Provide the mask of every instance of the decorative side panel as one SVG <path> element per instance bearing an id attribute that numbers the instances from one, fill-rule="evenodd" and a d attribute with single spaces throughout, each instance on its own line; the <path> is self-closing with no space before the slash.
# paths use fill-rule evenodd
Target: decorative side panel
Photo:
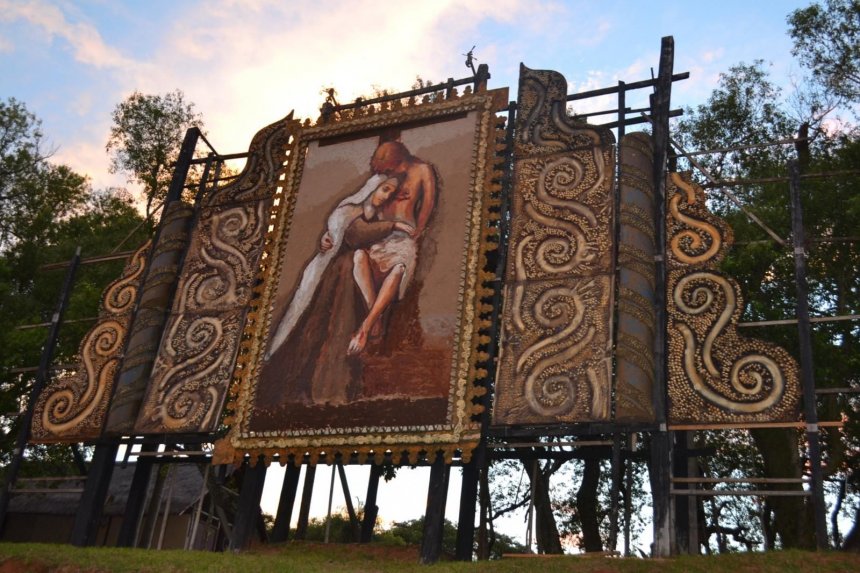
<path id="1" fill-rule="evenodd" d="M 31 437 L 31 441 L 40 443 L 61 442 L 67 443 L 93 440 L 100 436 L 116 378 L 116 373 L 128 335 L 128 329 L 150 246 L 149 241 L 134 253 L 125 267 L 120 278 L 110 284 L 103 293 L 98 322 L 85 336 L 79 347 L 80 367 L 73 373 L 58 378 L 42 392 L 34 408 Z"/>
<path id="2" fill-rule="evenodd" d="M 495 389 L 493 424 L 502 425 L 608 420 L 610 416 L 613 285 L 613 200 L 611 191 L 614 160 L 612 132 L 572 121 L 566 113 L 567 81 L 557 72 L 532 70 L 521 66 L 511 219 L 500 364 Z"/>
<path id="3" fill-rule="evenodd" d="M 653 152 L 651 138 L 642 132 L 625 135 L 621 142 L 620 212 L 619 281 L 616 355 L 616 420 L 620 422 L 646 422 L 655 420 L 652 395 L 655 371 L 653 344 L 656 322 L 654 306 L 654 294 L 656 271 L 654 259 L 655 249 L 655 204 L 652 177 Z"/>
<path id="4" fill-rule="evenodd" d="M 105 433 L 115 435 L 127 435 L 131 433 L 134 420 L 138 413 L 146 386 L 149 381 L 158 346 L 167 318 L 170 296 L 178 271 L 178 266 L 188 241 L 188 231 L 192 213 L 191 206 L 176 200 L 168 205 L 161 221 L 161 228 L 144 277 L 138 304 L 132 320 L 129 337 L 117 379 L 116 387 L 105 426 Z"/>
<path id="5" fill-rule="evenodd" d="M 173 304 L 134 430 L 138 434 L 211 432 L 216 428 L 232 375 L 269 224 L 269 213 L 280 177 L 285 171 L 292 134 L 299 125 L 288 118 L 262 129 L 253 139 L 245 169 L 233 183 L 217 189 L 204 199 L 184 262 Z"/>
<path id="6" fill-rule="evenodd" d="M 731 230 L 724 221 L 707 211 L 704 192 L 687 177 L 671 172 L 667 183 L 667 266 L 669 270 L 667 279 L 669 390 L 669 418 L 671 423 L 730 423 L 792 421 L 798 420 L 800 390 L 796 362 L 780 347 L 760 340 L 741 337 L 735 330 L 744 306 L 738 283 L 716 270 L 732 240 Z"/>

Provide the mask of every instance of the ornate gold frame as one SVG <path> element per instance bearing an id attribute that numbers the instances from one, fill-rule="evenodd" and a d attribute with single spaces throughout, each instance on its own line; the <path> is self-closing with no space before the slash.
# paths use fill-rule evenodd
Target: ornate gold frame
<path id="1" fill-rule="evenodd" d="M 361 462 L 370 457 L 380 464 L 386 451 L 392 451 L 395 464 L 405 452 L 413 464 L 422 452 L 442 451 L 449 462 L 457 449 L 466 461 L 481 437 L 479 416 L 484 408 L 472 400 L 485 393 L 486 364 L 490 306 L 483 302 L 493 292 L 485 283 L 494 277 L 485 270 L 487 253 L 497 247 L 498 198 L 500 173 L 504 136 L 503 123 L 495 114 L 507 104 L 507 89 L 476 93 L 452 94 L 443 100 L 403 103 L 359 109 L 333 123 L 311 126 L 307 123 L 297 132 L 289 151 L 290 165 L 281 191 L 276 195 L 259 278 L 258 294 L 250 309 L 224 421 L 230 427 L 227 436 L 216 443 L 214 463 L 240 463 L 247 454 L 253 464 L 263 454 L 267 464 L 277 454 L 283 464 L 291 454 L 298 465 L 307 453 L 312 464 L 321 458 L 330 464 L 339 453 L 345 460 L 355 453 Z M 285 250 L 309 144 L 318 140 L 446 118 L 477 111 L 470 173 L 469 220 L 465 235 L 458 298 L 458 326 L 456 330 L 454 356 L 449 383 L 448 415 L 446 424 L 415 426 L 369 426 L 349 428 L 315 428 L 306 430 L 256 432 L 249 430 L 263 353 L 272 329 L 272 304 L 284 264 Z"/>

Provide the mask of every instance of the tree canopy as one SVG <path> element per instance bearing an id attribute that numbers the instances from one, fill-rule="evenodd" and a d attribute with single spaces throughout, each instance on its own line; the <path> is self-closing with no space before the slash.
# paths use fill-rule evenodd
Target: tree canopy
<path id="1" fill-rule="evenodd" d="M 837 95 L 855 101 L 860 97 L 860 0 L 825 0 L 823 4 L 816 2 L 805 8 L 796 10 L 788 16 L 789 32 L 794 44 L 792 51 L 802 64 L 810 69 L 816 79 Z"/>
<path id="2" fill-rule="evenodd" d="M 147 216 L 151 211 L 154 203 L 165 198 L 172 174 L 171 166 L 177 159 L 185 131 L 191 127 L 203 128 L 202 116 L 194 110 L 194 104 L 186 101 L 183 93 L 179 89 L 163 95 L 148 95 L 136 91 L 116 106 L 112 114 L 113 124 L 106 148 L 111 158 L 111 172 L 123 172 L 129 175 L 129 181 L 141 184 L 144 188 Z"/>

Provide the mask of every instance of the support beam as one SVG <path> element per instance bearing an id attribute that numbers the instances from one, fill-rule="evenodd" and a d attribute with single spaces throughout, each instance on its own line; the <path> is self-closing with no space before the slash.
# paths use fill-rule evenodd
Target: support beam
<path id="1" fill-rule="evenodd" d="M 301 469 L 301 466 L 297 466 L 292 463 L 287 463 L 286 470 L 281 492 L 276 519 L 270 538 L 271 542 L 286 542 L 289 538 L 290 524 L 296 497 Z"/>
<path id="2" fill-rule="evenodd" d="M 316 465 L 307 465 L 306 470 L 302 495 L 295 539 L 303 541 L 306 537 L 308 525 L 311 500 L 313 491 L 316 469 Z"/>
<path id="3" fill-rule="evenodd" d="M 463 466 L 456 546 L 455 558 L 460 561 L 471 561 L 473 552 L 475 525 L 474 526 L 476 504 L 478 495 L 478 486 L 479 468 L 483 466 L 485 457 L 485 448 L 480 448 L 480 452 L 475 452 L 471 461 Z"/>
<path id="4" fill-rule="evenodd" d="M 345 503 L 347 510 L 353 535 L 353 541 L 358 542 L 360 541 L 361 533 L 361 527 L 354 508 L 344 468 L 342 462 L 338 461 L 336 465 L 343 492 Z"/>
<path id="5" fill-rule="evenodd" d="M 117 547 L 135 547 L 139 527 L 153 468 L 153 457 L 138 457 L 133 478 L 130 487 L 122 523 L 117 540 Z M 157 448 L 157 444 L 143 444 L 140 452 L 154 452 Z"/>
<path id="6" fill-rule="evenodd" d="M 382 465 L 374 463 L 370 465 L 370 472 L 364 508 L 364 516 L 361 527 L 360 543 L 369 543 L 372 539 L 373 532 L 379 508 L 376 503 L 378 491 L 379 481 L 383 471 Z"/>
<path id="7" fill-rule="evenodd" d="M 667 321 L 666 313 L 665 216 L 666 203 L 665 190 L 665 175 L 669 141 L 669 115 L 674 55 L 674 39 L 670 36 L 662 38 L 658 76 L 656 80 L 655 91 L 651 98 L 654 152 L 653 178 L 656 208 L 656 227 L 655 240 L 658 253 L 656 259 L 655 309 L 657 322 L 654 341 L 655 373 L 653 403 L 658 430 L 651 434 L 651 457 L 650 478 L 652 491 L 654 550 L 654 557 L 668 557 L 672 551 L 672 532 L 670 508 L 671 439 L 667 426 L 666 335 Z"/>
<path id="8" fill-rule="evenodd" d="M 267 468 L 263 456 L 260 456 L 255 466 L 249 464 L 245 466 L 230 546 L 231 551 L 240 551 L 246 549 L 250 543 L 251 535 L 255 532 L 257 519 L 260 513 L 260 504 Z"/>
<path id="9" fill-rule="evenodd" d="M 441 451 L 436 453 L 436 458 L 431 467 L 426 509 L 424 519 L 424 528 L 419 561 L 423 564 L 429 564 L 436 563 L 441 556 L 445 511 L 450 472 L 450 467 L 445 461 L 444 456 Z"/>
<path id="10" fill-rule="evenodd" d="M 804 410 L 807 426 L 806 432 L 809 454 L 809 462 L 811 473 L 811 488 L 815 527 L 816 546 L 820 550 L 828 548 L 828 535 L 826 521 L 826 507 L 823 491 L 823 474 L 821 462 L 821 453 L 812 352 L 811 329 L 808 304 L 808 292 L 806 268 L 806 256 L 800 192 L 800 171 L 797 163 L 793 160 L 789 165 L 793 244 L 794 250 L 795 274 L 801 374 L 801 383 L 804 400 Z"/>
<path id="11" fill-rule="evenodd" d="M 110 482 L 118 451 L 118 442 L 113 441 L 98 444 L 95 449 L 84 491 L 79 504 L 73 527 L 71 541 L 72 545 L 80 547 L 92 546 L 95 542 L 101 520 L 103 507 L 106 499 Z"/>

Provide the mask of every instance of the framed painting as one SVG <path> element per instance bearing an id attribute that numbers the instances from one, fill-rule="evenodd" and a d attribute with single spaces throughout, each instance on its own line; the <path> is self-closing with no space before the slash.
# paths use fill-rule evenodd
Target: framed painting
<path id="1" fill-rule="evenodd" d="M 246 455 L 288 456 L 333 459 L 334 454 L 366 456 L 408 452 L 412 460 L 421 452 L 443 451 L 449 460 L 457 449 L 467 459 L 480 436 L 480 407 L 473 399 L 485 391 L 478 380 L 485 376 L 482 330 L 488 327 L 480 300 L 487 295 L 486 253 L 495 246 L 498 198 L 494 196 L 497 139 L 502 135 L 495 112 L 507 103 L 505 89 L 416 104 L 398 104 L 323 125 L 302 127 L 293 143 L 282 191 L 276 198 L 260 275 L 261 285 L 245 330 L 245 344 L 237 366 L 227 437 L 216 445 L 216 461 L 239 461 Z"/>

